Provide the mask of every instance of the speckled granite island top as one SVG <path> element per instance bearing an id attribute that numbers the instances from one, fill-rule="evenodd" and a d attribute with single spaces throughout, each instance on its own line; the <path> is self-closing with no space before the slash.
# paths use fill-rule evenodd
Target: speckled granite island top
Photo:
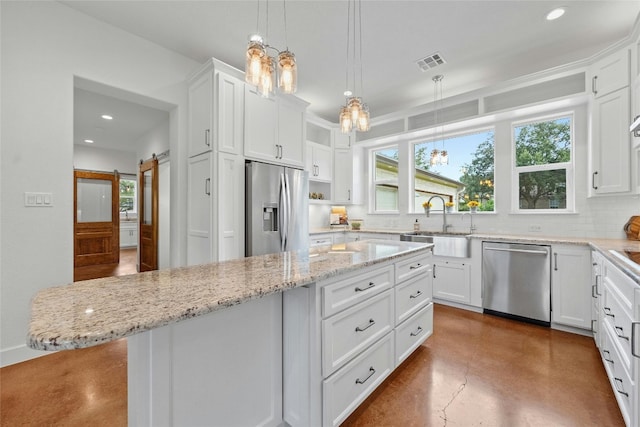
<path id="1" fill-rule="evenodd" d="M 89 347 L 239 304 L 249 300 L 280 292 L 402 256 L 427 251 L 433 244 L 378 240 L 371 240 L 340 245 L 318 247 L 307 250 L 258 256 L 231 261 L 142 273 L 133 275 L 90 280 L 42 290 L 33 297 L 30 326 L 27 341 L 31 348 L 42 350 L 57 350 Z"/>

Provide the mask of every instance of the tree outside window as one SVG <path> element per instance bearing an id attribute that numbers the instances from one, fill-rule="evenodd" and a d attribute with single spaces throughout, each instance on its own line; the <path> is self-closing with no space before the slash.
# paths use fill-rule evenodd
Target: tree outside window
<path id="1" fill-rule="evenodd" d="M 127 216 L 131 214 L 137 214 L 137 182 L 135 178 L 136 177 L 130 178 L 121 177 L 119 181 L 119 211 Z"/>
<path id="2" fill-rule="evenodd" d="M 564 210 L 568 209 L 569 177 L 573 167 L 571 155 L 572 137 L 572 122 L 571 117 L 565 117 L 514 126 L 515 166 L 518 188 L 518 209 L 526 211 L 537 210 Z"/>

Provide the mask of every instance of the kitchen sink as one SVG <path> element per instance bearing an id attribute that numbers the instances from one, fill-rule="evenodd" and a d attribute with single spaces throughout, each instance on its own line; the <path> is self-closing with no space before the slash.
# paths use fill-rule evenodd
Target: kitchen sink
<path id="1" fill-rule="evenodd" d="M 433 253 L 436 256 L 441 256 L 463 258 L 469 258 L 471 255 L 471 236 L 467 234 L 431 233 L 427 234 L 417 233 L 407 233 L 400 236 L 400 241 L 408 241 L 434 244 Z"/>

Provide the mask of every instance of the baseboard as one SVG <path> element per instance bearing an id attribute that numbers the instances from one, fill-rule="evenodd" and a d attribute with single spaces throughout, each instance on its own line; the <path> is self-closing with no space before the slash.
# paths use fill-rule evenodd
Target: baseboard
<path id="1" fill-rule="evenodd" d="M 36 358 L 50 354 L 54 352 L 48 351 L 33 350 L 25 345 L 27 344 L 13 347 L 0 351 L 0 367 L 4 367 Z"/>
<path id="2" fill-rule="evenodd" d="M 433 298 L 433 302 L 437 304 L 445 305 L 470 311 L 478 313 L 482 313 L 483 309 L 480 307 L 473 306 L 465 304 L 450 301 L 442 300 L 437 298 Z"/>

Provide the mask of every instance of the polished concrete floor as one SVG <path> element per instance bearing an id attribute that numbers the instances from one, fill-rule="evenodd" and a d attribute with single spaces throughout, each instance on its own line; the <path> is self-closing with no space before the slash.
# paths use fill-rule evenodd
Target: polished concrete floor
<path id="1" fill-rule="evenodd" d="M 607 426 L 624 426 L 623 421 L 597 351 L 591 338 L 438 305 L 434 312 L 435 334 L 408 359 L 344 422 L 344 426 Z M 126 339 L 83 350 L 64 351 L 0 369 L 0 426 L 38 426 L 47 425 L 70 426 L 127 426 Z"/>

